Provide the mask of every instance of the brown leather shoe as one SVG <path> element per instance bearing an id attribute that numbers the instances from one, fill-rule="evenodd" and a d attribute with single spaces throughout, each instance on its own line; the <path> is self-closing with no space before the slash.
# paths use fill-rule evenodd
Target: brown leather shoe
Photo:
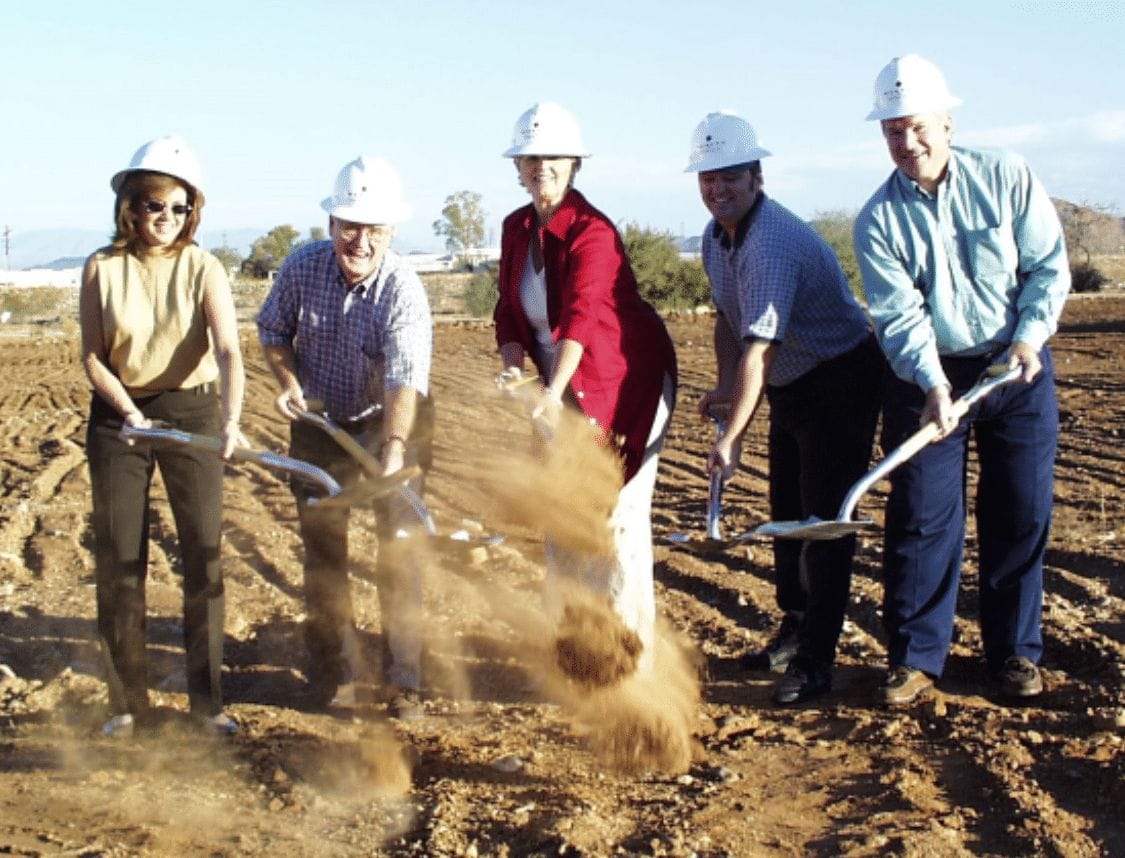
<path id="1" fill-rule="evenodd" d="M 902 705 L 912 702 L 921 694 L 935 686 L 932 678 L 920 670 L 904 666 L 899 666 L 890 670 L 882 687 L 883 701 L 889 705 Z"/>

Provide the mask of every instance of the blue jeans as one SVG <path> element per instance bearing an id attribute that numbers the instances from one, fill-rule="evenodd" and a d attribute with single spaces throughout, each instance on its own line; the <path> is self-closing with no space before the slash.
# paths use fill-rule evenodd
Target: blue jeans
<path id="1" fill-rule="evenodd" d="M 1030 385 L 1016 383 L 993 391 L 986 399 L 976 404 L 949 437 L 928 446 L 893 472 L 886 516 L 884 624 L 889 635 L 889 664 L 917 668 L 935 676 L 941 675 L 951 642 L 965 536 L 966 480 L 970 435 L 975 435 L 980 474 L 975 507 L 979 553 L 979 605 L 984 654 L 991 670 L 998 671 L 1009 656 L 1024 656 L 1037 663 L 1042 653 L 1041 617 L 1043 586 L 1043 560 L 1050 528 L 1053 492 L 1053 470 L 1058 434 L 1058 416 L 1052 356 L 1045 346 L 1041 355 L 1043 370 Z M 916 431 L 925 396 L 917 386 L 895 379 L 888 385 L 884 415 L 884 445 L 888 450 Z M 956 399 L 974 383 L 991 360 L 985 357 L 942 359 Z"/>

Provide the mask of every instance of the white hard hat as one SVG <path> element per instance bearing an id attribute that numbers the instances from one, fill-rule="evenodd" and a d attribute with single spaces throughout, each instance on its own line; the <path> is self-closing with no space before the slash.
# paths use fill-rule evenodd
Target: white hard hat
<path id="1" fill-rule="evenodd" d="M 583 143 L 579 126 L 572 114 L 555 102 L 539 102 L 523 113 L 516 122 L 512 136 L 512 145 L 502 153 L 503 157 L 516 157 L 528 155 L 574 157 L 591 157 Z"/>
<path id="2" fill-rule="evenodd" d="M 759 160 L 773 154 L 760 146 L 755 131 L 747 121 L 731 111 L 711 112 L 698 124 L 692 135 L 689 163 L 683 172 L 699 172 L 719 170 Z"/>
<path id="3" fill-rule="evenodd" d="M 111 187 L 116 193 L 129 173 L 135 171 L 147 171 L 163 173 L 186 182 L 193 190 L 201 192 L 201 170 L 195 154 L 179 136 L 170 135 L 150 141 L 139 148 L 133 156 L 128 167 L 116 173 L 111 179 Z"/>
<path id="4" fill-rule="evenodd" d="M 943 111 L 961 104 L 961 100 L 950 93 L 943 75 L 936 65 L 916 54 L 908 54 L 891 60 L 881 71 L 875 81 L 873 110 L 866 116 L 866 121 L 877 121 Z"/>
<path id="5" fill-rule="evenodd" d="M 332 216 L 353 222 L 373 225 L 396 224 L 411 217 L 413 211 L 404 199 L 401 182 L 397 172 L 384 158 L 361 155 L 344 166 L 337 175 L 333 195 L 321 201 L 321 207 Z"/>

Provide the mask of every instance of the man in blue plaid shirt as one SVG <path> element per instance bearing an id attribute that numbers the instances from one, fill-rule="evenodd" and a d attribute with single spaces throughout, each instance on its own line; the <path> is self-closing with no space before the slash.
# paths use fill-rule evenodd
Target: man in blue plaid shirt
<path id="1" fill-rule="evenodd" d="M 878 394 L 885 365 L 863 310 L 855 298 L 832 250 L 809 225 L 764 194 L 760 159 L 771 154 L 759 145 L 752 126 L 734 113 L 710 113 L 695 130 L 688 172 L 697 172 L 702 201 L 713 217 L 703 232 L 702 255 L 717 311 L 714 336 L 718 373 L 717 385 L 701 399 L 700 412 L 726 411 L 725 429 L 711 449 L 706 466 L 729 480 L 739 463 L 743 437 L 764 396 L 770 405 L 769 448 L 770 511 L 773 520 L 834 519 L 850 486 L 862 476 L 868 464 L 878 412 Z M 782 625 L 769 645 L 744 657 L 743 667 L 753 670 L 786 672 L 773 690 L 776 702 L 786 704 L 819 697 L 831 690 L 831 672 L 848 599 L 855 536 L 827 541 L 776 540 L 774 550 L 777 601 L 783 613 Z"/>
<path id="2" fill-rule="evenodd" d="M 433 412 L 428 392 L 432 347 L 432 321 L 427 296 L 416 273 L 389 248 L 396 224 L 410 215 L 396 171 L 383 159 L 361 156 L 340 170 L 333 195 L 320 204 L 329 215 L 330 239 L 303 246 L 286 259 L 256 321 L 265 358 L 281 388 L 275 407 L 291 421 L 291 456 L 323 467 L 344 486 L 360 478 L 358 464 L 324 431 L 298 419 L 309 408 L 324 412 L 379 458 L 382 475 L 389 475 L 412 463 L 430 468 Z M 355 704 L 355 636 L 347 567 L 347 509 L 310 506 L 307 486 L 293 482 L 305 552 L 306 641 L 309 651 L 309 702 L 315 706 Z M 401 718 L 421 715 L 421 576 L 397 534 L 414 516 L 408 505 L 393 497 L 375 502 L 379 547 L 376 569 L 386 655 L 384 662 L 393 714 Z"/>

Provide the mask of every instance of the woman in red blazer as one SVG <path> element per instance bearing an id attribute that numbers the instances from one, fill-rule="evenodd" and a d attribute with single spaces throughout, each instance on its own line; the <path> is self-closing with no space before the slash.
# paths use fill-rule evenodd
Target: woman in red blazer
<path id="1" fill-rule="evenodd" d="M 586 153 L 575 118 L 557 104 L 542 101 L 525 112 L 516 123 L 512 145 L 503 155 L 513 158 L 521 181 L 533 201 L 505 218 L 502 232 L 499 295 L 494 317 L 498 344 L 506 375 L 518 378 L 529 356 L 544 381 L 542 400 L 532 416 L 553 424 L 564 403 L 581 411 L 621 453 L 625 481 L 610 521 L 616 553 L 610 569 L 590 570 L 590 562 L 551 550 L 551 575 L 576 574 L 608 597 L 626 626 L 636 632 L 643 646 L 642 664 L 650 663 L 655 610 L 652 580 L 651 500 L 658 460 L 674 401 L 676 378 L 674 346 L 659 315 L 642 299 L 621 239 L 613 223 L 571 186 Z"/>

